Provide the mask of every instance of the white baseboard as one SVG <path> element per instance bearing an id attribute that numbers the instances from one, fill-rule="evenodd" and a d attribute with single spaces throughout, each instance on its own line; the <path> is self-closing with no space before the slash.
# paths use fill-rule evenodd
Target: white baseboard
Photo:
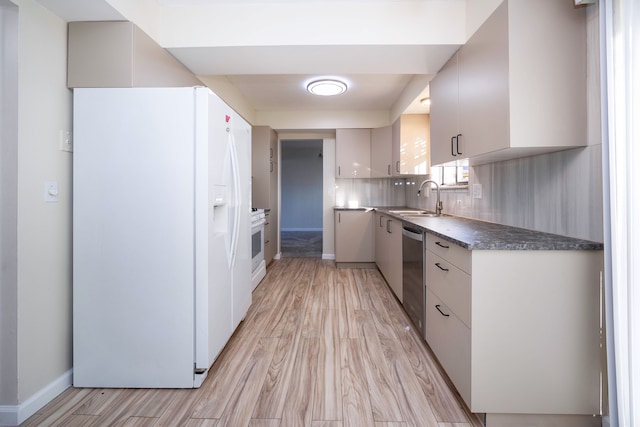
<path id="1" fill-rule="evenodd" d="M 72 378 L 73 370 L 71 369 L 41 389 L 22 403 L 17 405 L 0 406 L 0 426 L 17 426 L 26 420 L 51 401 L 61 393 L 72 385 Z"/>
<path id="2" fill-rule="evenodd" d="M 323 252 L 322 257 L 322 259 L 325 260 L 335 260 L 335 254 L 324 254 Z"/>

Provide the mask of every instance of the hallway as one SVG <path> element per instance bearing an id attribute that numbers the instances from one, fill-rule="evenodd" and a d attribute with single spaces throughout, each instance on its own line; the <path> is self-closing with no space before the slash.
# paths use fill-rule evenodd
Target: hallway
<path id="1" fill-rule="evenodd" d="M 280 243 L 281 247 L 281 257 L 313 257 L 322 258 L 322 231 L 281 231 L 281 239 Z"/>

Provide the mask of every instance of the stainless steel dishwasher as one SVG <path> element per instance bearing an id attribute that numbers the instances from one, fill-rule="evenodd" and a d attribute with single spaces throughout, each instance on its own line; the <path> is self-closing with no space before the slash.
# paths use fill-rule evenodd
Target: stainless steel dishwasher
<path id="1" fill-rule="evenodd" d="M 424 253 L 425 253 L 423 232 L 417 229 L 405 225 L 403 226 L 402 253 L 403 303 L 405 310 L 414 324 L 420 331 L 421 335 L 424 336 L 424 330 L 425 316 L 424 303 L 425 299 L 424 292 Z"/>

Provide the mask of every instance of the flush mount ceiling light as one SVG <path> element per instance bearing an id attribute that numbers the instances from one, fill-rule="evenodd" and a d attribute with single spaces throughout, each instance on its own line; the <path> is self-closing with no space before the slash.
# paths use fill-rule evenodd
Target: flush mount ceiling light
<path id="1" fill-rule="evenodd" d="M 431 103 L 430 98 L 424 98 L 420 100 L 420 103 L 425 106 L 430 106 Z"/>
<path id="2" fill-rule="evenodd" d="M 338 95 L 344 93 L 347 89 L 347 85 L 343 82 L 338 80 L 330 79 L 323 79 L 321 80 L 317 80 L 312 82 L 307 85 L 307 91 L 315 95 L 324 96 L 331 96 Z"/>

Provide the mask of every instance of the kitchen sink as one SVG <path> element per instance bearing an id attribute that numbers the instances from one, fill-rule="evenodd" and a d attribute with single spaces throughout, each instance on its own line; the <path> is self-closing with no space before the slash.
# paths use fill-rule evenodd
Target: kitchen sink
<path id="1" fill-rule="evenodd" d="M 435 217 L 442 216 L 442 214 L 438 214 L 431 211 L 423 210 L 411 210 L 407 209 L 405 210 L 390 210 L 389 212 L 393 214 L 399 215 L 405 218 L 414 218 L 431 217 Z"/>
<path id="2" fill-rule="evenodd" d="M 404 210 L 390 210 L 389 212 L 393 214 L 404 216 L 411 215 L 418 215 L 430 213 L 428 211 L 424 210 L 414 210 L 406 209 Z"/>
<path id="3" fill-rule="evenodd" d="M 415 214 L 401 215 L 405 218 L 411 219 L 412 218 L 437 217 L 442 216 L 444 215 L 431 212 L 422 212 L 424 213 Z"/>

